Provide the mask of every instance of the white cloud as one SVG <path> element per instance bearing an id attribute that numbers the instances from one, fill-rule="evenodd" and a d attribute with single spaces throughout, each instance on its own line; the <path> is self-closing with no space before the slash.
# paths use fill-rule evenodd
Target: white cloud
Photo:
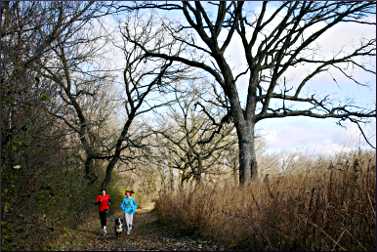
<path id="1" fill-rule="evenodd" d="M 261 122 L 257 127 L 257 134 L 261 136 L 266 144 L 267 153 L 274 153 L 285 152 L 309 154 L 334 154 L 340 151 L 347 151 L 355 148 L 369 148 L 363 138 L 359 130 L 355 124 L 349 123 L 345 123 L 345 129 L 336 125 L 334 120 L 329 120 L 305 118 L 291 118 L 283 120 L 277 119 L 271 119 L 271 121 Z M 374 143 L 376 138 L 375 125 L 375 121 L 363 127 L 370 141 Z"/>

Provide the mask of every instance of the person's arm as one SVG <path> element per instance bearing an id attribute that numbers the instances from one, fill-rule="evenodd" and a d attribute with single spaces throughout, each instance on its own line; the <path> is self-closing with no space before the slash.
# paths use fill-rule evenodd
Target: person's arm
<path id="1" fill-rule="evenodd" d="M 134 198 L 133 198 L 132 202 L 133 201 L 134 208 L 134 212 L 136 212 L 138 206 Z"/>
<path id="2" fill-rule="evenodd" d="M 100 203 L 100 198 L 98 194 L 96 197 L 95 205 L 99 205 Z"/>
<path id="3" fill-rule="evenodd" d="M 120 204 L 120 207 L 123 212 L 125 212 L 124 205 L 124 198 L 123 198 Z"/>

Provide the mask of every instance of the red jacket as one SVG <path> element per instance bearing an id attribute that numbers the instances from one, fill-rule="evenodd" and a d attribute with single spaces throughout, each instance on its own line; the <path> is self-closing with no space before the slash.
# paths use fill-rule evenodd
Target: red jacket
<path id="1" fill-rule="evenodd" d="M 96 196 L 96 204 L 98 204 L 98 208 L 99 212 L 102 212 L 109 209 L 110 207 L 109 203 L 111 202 L 111 199 L 109 194 L 101 195 L 103 194 Z"/>

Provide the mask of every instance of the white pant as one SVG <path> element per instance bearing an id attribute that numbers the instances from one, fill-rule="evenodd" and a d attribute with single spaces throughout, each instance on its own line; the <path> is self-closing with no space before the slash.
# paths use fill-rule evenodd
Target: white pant
<path id="1" fill-rule="evenodd" d="M 125 218 L 128 230 L 129 230 L 131 229 L 133 224 L 132 225 L 133 221 L 133 214 L 131 214 L 125 213 Z"/>

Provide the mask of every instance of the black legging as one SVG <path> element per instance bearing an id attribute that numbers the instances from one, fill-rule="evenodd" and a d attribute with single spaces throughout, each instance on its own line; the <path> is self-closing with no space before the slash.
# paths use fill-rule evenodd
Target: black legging
<path id="1" fill-rule="evenodd" d="M 103 227 L 107 225 L 107 210 L 106 210 L 102 212 L 99 212 L 99 215 L 102 228 Z"/>

